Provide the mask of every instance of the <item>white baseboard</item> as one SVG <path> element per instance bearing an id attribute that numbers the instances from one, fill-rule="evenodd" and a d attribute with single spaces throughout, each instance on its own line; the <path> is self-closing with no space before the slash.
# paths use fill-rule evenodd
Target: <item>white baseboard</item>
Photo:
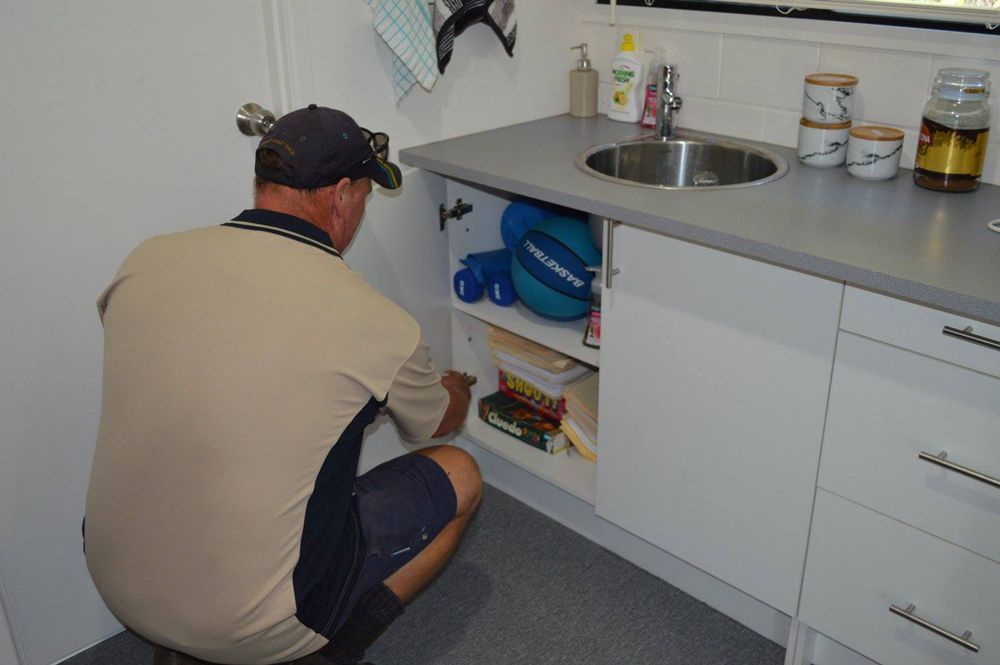
<path id="1" fill-rule="evenodd" d="M 98 640 L 51 663 L 50 665 L 58 665 L 100 644 L 105 641 L 110 639 L 120 634 L 126 630 L 122 628 Z"/>

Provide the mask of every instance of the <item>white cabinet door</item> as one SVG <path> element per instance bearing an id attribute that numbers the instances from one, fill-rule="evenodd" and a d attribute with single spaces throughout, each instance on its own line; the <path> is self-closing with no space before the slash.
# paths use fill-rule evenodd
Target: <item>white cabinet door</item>
<path id="1" fill-rule="evenodd" d="M 788 614 L 795 614 L 807 540 L 842 291 L 840 284 L 621 225 L 614 232 L 612 264 L 620 270 L 603 301 L 597 514 Z"/>
<path id="2" fill-rule="evenodd" d="M 345 255 L 348 264 L 363 275 L 367 282 L 409 312 L 419 322 L 424 341 L 430 346 L 432 360 L 437 370 L 442 371 L 451 365 L 451 340 L 447 238 L 439 229 L 437 208 L 445 199 L 445 182 L 441 177 L 426 171 L 412 169 L 403 173 L 403 188 L 391 192 L 379 189 L 369 198 L 365 218 L 357 235 Z M 359 469 L 363 473 L 381 463 L 414 449 L 402 442 L 388 416 L 383 415 L 367 431 Z"/>

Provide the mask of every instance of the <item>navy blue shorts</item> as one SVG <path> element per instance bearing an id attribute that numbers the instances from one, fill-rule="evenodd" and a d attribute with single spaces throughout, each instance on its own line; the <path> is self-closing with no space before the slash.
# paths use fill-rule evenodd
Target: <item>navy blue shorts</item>
<path id="1" fill-rule="evenodd" d="M 344 624 L 359 596 L 383 581 L 419 554 L 456 515 L 457 500 L 453 485 L 441 466 L 425 455 L 409 454 L 398 457 L 378 466 L 356 479 L 354 489 L 354 507 L 360 523 L 362 563 L 337 627 Z"/>

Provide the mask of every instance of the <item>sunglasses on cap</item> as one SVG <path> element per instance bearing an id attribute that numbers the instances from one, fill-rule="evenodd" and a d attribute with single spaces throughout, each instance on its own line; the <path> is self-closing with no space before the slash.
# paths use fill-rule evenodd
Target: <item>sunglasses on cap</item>
<path id="1" fill-rule="evenodd" d="M 358 178 L 367 176 L 370 169 L 367 168 L 373 159 L 383 162 L 388 162 L 389 146 L 389 136 L 383 132 L 372 132 L 364 127 L 359 127 L 371 150 L 369 154 L 348 166 L 344 171 L 345 176 L 353 180 Z"/>

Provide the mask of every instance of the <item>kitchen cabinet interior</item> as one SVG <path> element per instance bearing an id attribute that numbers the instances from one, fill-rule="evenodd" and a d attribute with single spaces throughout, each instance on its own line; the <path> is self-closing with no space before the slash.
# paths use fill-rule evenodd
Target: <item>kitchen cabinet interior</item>
<path id="1" fill-rule="evenodd" d="M 556 322 L 539 317 L 518 303 L 510 307 L 499 307 L 485 298 L 475 303 L 465 303 L 452 293 L 452 364 L 455 368 L 476 375 L 479 379 L 472 389 L 472 402 L 464 433 L 466 438 L 589 504 L 594 504 L 596 481 L 596 466 L 571 451 L 550 454 L 537 450 L 490 426 L 478 418 L 478 399 L 497 391 L 497 370 L 492 364 L 486 330 L 490 325 L 505 329 L 595 367 L 599 365 L 599 351 L 582 344 L 585 325 L 584 321 Z M 447 179 L 445 186 L 447 202 L 459 200 L 473 205 L 472 211 L 459 220 L 451 220 L 446 223 L 450 256 L 449 277 L 463 267 L 459 261 L 470 253 L 497 249 L 503 246 L 499 224 L 504 209 L 515 198 L 510 194 Z"/>

